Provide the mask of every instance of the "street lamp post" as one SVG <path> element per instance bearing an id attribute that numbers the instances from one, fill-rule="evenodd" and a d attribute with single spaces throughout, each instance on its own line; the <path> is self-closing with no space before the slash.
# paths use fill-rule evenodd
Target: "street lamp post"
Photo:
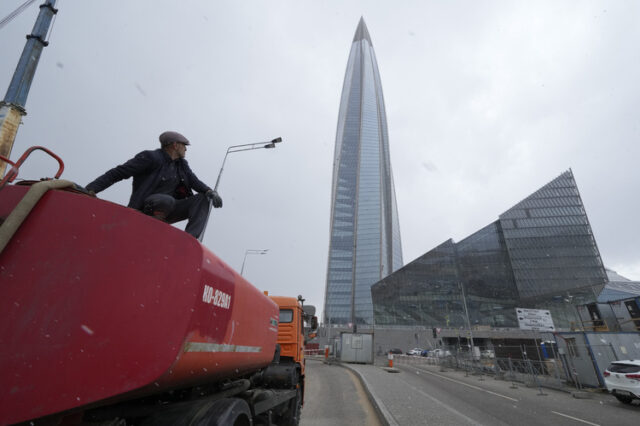
<path id="1" fill-rule="evenodd" d="M 214 187 L 214 191 L 218 191 L 217 190 L 219 186 L 224 167 L 227 157 L 230 153 L 239 152 L 258 149 L 268 149 L 275 148 L 277 143 L 281 143 L 283 138 L 279 137 L 270 141 L 266 141 L 239 145 L 229 146 L 226 152 Z M 212 202 L 210 199 L 209 204 L 209 208 L 205 222 L 205 226 L 198 240 L 202 242 L 206 228 L 208 223 L 209 217 L 212 207 Z"/>
<path id="2" fill-rule="evenodd" d="M 244 258 L 241 269 L 240 274 L 242 277 L 245 265 L 246 259 L 248 254 L 262 255 L 267 254 L 268 250 L 269 249 L 247 249 L 245 253 Z"/>
<path id="3" fill-rule="evenodd" d="M 230 146 L 227 150 L 220 170 L 215 184 L 214 191 L 217 191 L 228 154 L 238 152 L 259 149 L 267 149 L 274 148 L 277 146 L 274 144 L 282 142 L 282 138 L 278 137 L 270 141 L 261 142 L 246 144 Z"/>

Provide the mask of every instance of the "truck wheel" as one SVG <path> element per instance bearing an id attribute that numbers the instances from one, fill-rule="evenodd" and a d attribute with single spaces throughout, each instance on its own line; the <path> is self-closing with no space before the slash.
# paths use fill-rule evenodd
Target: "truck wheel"
<path id="1" fill-rule="evenodd" d="M 301 388 L 298 386 L 296 393 L 296 397 L 291 399 L 289 407 L 286 412 L 286 413 L 282 415 L 279 424 L 281 426 L 298 426 L 300 419 L 302 400 Z"/>
<path id="2" fill-rule="evenodd" d="M 237 398 L 226 398 L 214 401 L 201 401 L 193 403 L 178 403 L 172 406 L 168 406 L 163 409 L 158 410 L 146 419 L 141 426 L 236 426 L 251 426 L 252 422 L 251 412 L 248 405 L 244 400 Z"/>
<path id="3" fill-rule="evenodd" d="M 188 424 L 190 426 L 225 426 L 229 425 L 236 426 L 251 426 L 251 414 L 249 406 L 244 400 L 237 398 L 226 398 L 214 402 L 203 407 L 198 412 Z"/>

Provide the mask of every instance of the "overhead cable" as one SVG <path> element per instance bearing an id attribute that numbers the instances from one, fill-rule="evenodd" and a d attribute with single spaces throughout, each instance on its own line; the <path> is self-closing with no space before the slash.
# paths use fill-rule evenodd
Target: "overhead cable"
<path id="1" fill-rule="evenodd" d="M 53 11 L 53 17 L 52 21 L 51 26 L 46 37 L 47 43 L 50 38 L 53 31 L 54 26 L 56 21 L 57 15 L 57 10 L 59 9 L 52 9 Z"/>
<path id="2" fill-rule="evenodd" d="M 36 1 L 37 0 L 27 0 L 21 5 L 16 9 L 0 21 L 0 29 L 2 29 L 5 25 L 11 21 L 30 6 L 30 5 Z"/>

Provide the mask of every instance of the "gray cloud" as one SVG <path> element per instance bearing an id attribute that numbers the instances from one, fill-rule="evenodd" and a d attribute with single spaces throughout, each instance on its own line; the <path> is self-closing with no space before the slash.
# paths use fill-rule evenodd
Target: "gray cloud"
<path id="1" fill-rule="evenodd" d="M 285 295 L 303 294 L 322 309 L 328 245 L 330 188 L 336 120 L 347 57 L 358 19 L 364 15 L 376 51 L 387 107 L 391 150 L 405 256 L 407 263 L 448 238 L 460 239 L 496 219 L 497 215 L 572 166 L 605 264 L 632 278 L 640 279 L 640 227 L 637 220 L 640 146 L 638 91 L 640 27 L 635 22 L 640 10 L 638 2 L 435 2 L 408 1 L 391 3 L 362 1 L 178 2 L 143 0 L 113 4 L 62 1 L 49 46 L 45 50 L 27 102 L 27 112 L 13 152 L 17 156 L 30 145 L 45 144 L 66 159 L 65 177 L 83 184 L 139 151 L 156 146 L 158 133 L 176 128 L 194 141 L 187 155 L 193 169 L 205 181 L 214 184 L 226 146 L 283 137 L 284 143 L 276 149 L 230 155 L 220 189 L 226 207 L 214 212 L 204 244 L 238 270 L 246 249 L 270 249 L 267 255 L 248 258 L 244 273 L 258 288 Z M 34 6 L 2 30 L 0 80 L 6 87 L 38 10 Z M 37 177 L 55 167 L 44 158 L 36 157 L 22 172 L 23 177 Z M 100 196 L 122 204 L 128 199 L 130 183 L 119 183 Z M 0 17 L 17 5 L 0 4 Z"/>

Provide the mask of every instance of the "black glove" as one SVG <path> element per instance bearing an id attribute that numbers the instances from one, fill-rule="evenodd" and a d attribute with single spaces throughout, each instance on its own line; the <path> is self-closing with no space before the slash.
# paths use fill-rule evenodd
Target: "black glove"
<path id="1" fill-rule="evenodd" d="M 221 198 L 216 191 L 210 190 L 208 190 L 205 195 L 210 199 L 212 203 L 215 208 L 221 208 L 223 204 L 223 202 Z"/>

